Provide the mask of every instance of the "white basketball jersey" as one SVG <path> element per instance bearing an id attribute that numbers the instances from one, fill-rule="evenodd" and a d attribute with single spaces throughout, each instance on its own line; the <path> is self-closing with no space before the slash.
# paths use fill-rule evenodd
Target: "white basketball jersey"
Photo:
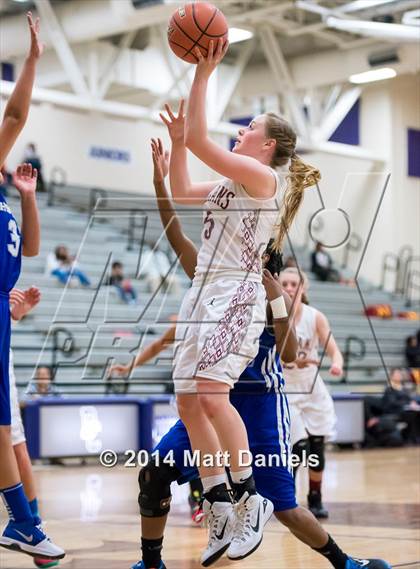
<path id="1" fill-rule="evenodd" d="M 234 278 L 261 281 L 261 259 L 269 240 L 274 235 L 275 225 L 279 223 L 279 213 L 284 191 L 286 187 L 286 180 L 283 175 L 280 179 L 276 172 L 272 170 L 274 176 L 276 180 L 276 190 L 273 197 L 266 199 L 257 199 L 250 197 L 242 185 L 226 178 L 211 191 L 204 205 L 202 239 L 202 243 L 199 251 L 195 277 L 196 281 L 203 278 L 207 281 L 217 278 Z"/>
<path id="2" fill-rule="evenodd" d="M 300 319 L 295 325 L 296 334 L 298 343 L 297 359 L 310 359 L 315 360 L 319 359 L 318 351 L 319 343 L 316 327 L 316 317 L 318 311 L 314 308 L 302 303 L 302 310 Z M 303 383 L 314 380 L 316 375 L 317 367 L 315 364 L 311 364 L 304 368 L 299 369 L 295 363 L 284 363 L 283 368 L 287 389 L 290 390 L 290 386 L 294 384 Z"/>

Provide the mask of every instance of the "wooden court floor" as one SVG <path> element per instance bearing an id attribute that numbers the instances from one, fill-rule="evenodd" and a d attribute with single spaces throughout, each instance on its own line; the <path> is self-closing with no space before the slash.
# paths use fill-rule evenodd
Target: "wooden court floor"
<path id="1" fill-rule="evenodd" d="M 391 562 L 393 567 L 420 568 L 420 450 L 414 448 L 365 451 L 342 451 L 329 453 L 324 492 L 331 518 L 324 525 L 344 550 L 358 557 L 382 557 Z M 40 504 L 47 531 L 55 541 L 66 549 L 67 555 L 60 565 L 68 569 L 128 569 L 139 557 L 139 542 L 140 538 L 137 499 L 137 474 L 135 470 L 119 467 L 109 470 L 91 465 L 87 466 L 36 466 L 36 475 L 39 488 Z M 222 558 L 214 567 L 220 569 L 238 567 L 245 569 L 328 569 L 329 563 L 297 540 L 277 520 L 271 520 L 267 526 L 263 543 L 258 551 L 246 560 L 234 563 Z M 191 526 L 186 498 L 186 488 L 175 487 L 173 505 L 164 548 L 164 559 L 168 569 L 195 569 L 200 567 L 198 559 L 205 540 L 205 529 Z M 1 549 L 0 554 L 0 568 L 7 569 L 34 567 L 31 558 Z M 306 472 L 302 472 L 298 481 L 298 494 L 301 504 L 305 504 L 306 484 Z M 6 523 L 5 511 L 1 508 L 1 522 Z"/>

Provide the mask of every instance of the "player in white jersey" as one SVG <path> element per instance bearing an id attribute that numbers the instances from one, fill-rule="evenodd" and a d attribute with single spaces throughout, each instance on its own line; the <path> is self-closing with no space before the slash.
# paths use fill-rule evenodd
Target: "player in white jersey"
<path id="1" fill-rule="evenodd" d="M 337 377 L 342 376 L 343 358 L 330 329 L 328 321 L 323 313 L 305 303 L 308 284 L 307 275 L 295 268 L 288 268 L 281 272 L 280 279 L 282 287 L 294 300 L 294 322 L 299 346 L 298 351 L 298 358 L 295 363 L 283 365 L 291 417 L 291 437 L 294 453 L 301 456 L 304 450 L 309 454 L 318 455 L 319 465 L 309 469 L 309 484 L 308 507 L 317 518 L 328 518 L 328 513 L 322 503 L 321 489 L 323 473 L 325 466 L 325 455 L 324 451 L 325 441 L 333 437 L 336 423 L 336 417 L 332 398 L 318 371 L 320 360 L 319 347 L 323 348 L 331 361 L 330 374 Z"/>
<path id="2" fill-rule="evenodd" d="M 177 203 L 204 204 L 202 243 L 192 286 L 184 298 L 178 320 L 174 371 L 173 375 L 179 414 L 187 429 L 192 447 L 204 456 L 215 456 L 222 451 L 227 453 L 236 501 L 235 510 L 229 498 L 225 468 L 222 464 L 200 465 L 200 474 L 204 489 L 204 508 L 210 524 L 209 543 L 201 562 L 209 566 L 227 550 L 228 558 L 241 559 L 255 551 L 261 542 L 263 528 L 273 509 L 272 503 L 257 495 L 251 467 L 241 464 L 241 457 L 249 448 L 245 427 L 239 415 L 229 401 L 229 391 L 258 351 L 258 341 L 265 324 L 265 292 L 262 283 L 261 257 L 281 217 L 275 238 L 275 248 L 280 249 L 282 240 L 300 205 L 305 187 L 313 185 L 319 177 L 319 172 L 303 163 L 295 153 L 296 135 L 287 121 L 271 113 L 256 117 L 247 128 L 240 128 L 233 152 L 217 145 L 208 136 L 205 111 L 206 90 L 209 77 L 224 55 L 220 41 L 215 52 L 211 43 L 206 60 L 197 49 L 198 64 L 190 95 L 184 130 L 183 102 L 176 117 L 167 105 L 168 117 L 161 115 L 168 127 L 172 142 L 170 173 L 172 195 Z M 187 168 L 187 147 L 201 160 L 224 178 L 218 182 L 191 184 Z M 286 317 L 287 313 L 283 305 L 273 312 L 275 318 Z M 274 171 L 277 167 L 286 168 L 279 174 Z"/>

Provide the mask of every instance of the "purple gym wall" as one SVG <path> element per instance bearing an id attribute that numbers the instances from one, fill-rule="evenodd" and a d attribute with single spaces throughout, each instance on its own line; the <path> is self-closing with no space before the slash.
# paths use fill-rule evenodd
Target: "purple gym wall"
<path id="1" fill-rule="evenodd" d="M 360 99 L 358 99 L 340 124 L 336 129 L 329 139 L 330 141 L 352 145 L 360 145 Z"/>
<path id="2" fill-rule="evenodd" d="M 409 128 L 407 132 L 408 136 L 407 144 L 408 154 L 408 176 L 416 177 L 420 177 L 420 130 L 414 129 Z"/>

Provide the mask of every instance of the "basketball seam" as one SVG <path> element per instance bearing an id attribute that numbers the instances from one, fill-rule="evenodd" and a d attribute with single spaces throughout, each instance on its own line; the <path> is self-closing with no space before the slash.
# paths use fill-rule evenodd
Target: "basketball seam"
<path id="1" fill-rule="evenodd" d="M 194 22 L 198 29 L 200 30 L 201 34 L 192 47 L 188 50 L 185 52 L 184 56 L 191 54 L 192 50 L 198 45 L 208 53 L 208 49 L 207 48 L 203 48 L 199 43 L 202 38 L 207 32 L 208 27 L 210 26 L 217 14 L 218 10 L 216 7 L 205 29 L 203 31 L 201 28 L 198 24 L 195 17 L 195 4 L 192 4 L 192 14 Z M 215 37 L 221 37 L 219 36 L 212 36 Z M 198 58 L 195 56 L 197 60 L 198 62 Z M 213 37 L 211 36 L 209 35 L 209 37 Z"/>
<path id="2" fill-rule="evenodd" d="M 184 45 L 179 44 L 173 40 L 170 39 L 169 42 L 170 43 L 180 48 L 185 50 L 186 49 Z M 195 58 L 196 62 L 198 62 L 198 59 L 195 54 L 192 53 L 188 55 L 190 55 Z M 183 56 L 184 58 L 186 54 L 184 54 Z M 201 48 L 204 49 L 206 48 Z"/>
<path id="3" fill-rule="evenodd" d="M 195 14 L 195 6 L 193 3 L 192 8 L 192 14 L 194 22 L 202 34 L 206 34 L 209 37 L 215 38 L 219 38 L 223 37 L 226 33 L 220 34 L 211 34 L 207 32 L 208 27 L 210 26 L 218 12 L 218 8 L 215 8 L 215 10 L 205 29 L 204 30 L 202 29 L 197 21 Z M 203 36 L 200 36 L 200 40 L 201 38 Z"/>
<path id="4" fill-rule="evenodd" d="M 199 47 L 207 52 L 208 52 L 208 49 L 200 44 L 199 43 L 200 40 L 203 36 L 203 34 L 199 37 L 197 41 L 195 40 L 187 34 L 174 18 L 174 22 L 176 26 L 189 40 L 193 42 L 193 45 L 189 50 L 183 46 L 176 44 L 180 47 L 181 47 L 186 50 L 186 53 L 182 56 L 185 57 L 185 55 L 189 55 L 191 51 L 194 47 L 198 45 Z M 168 40 L 174 43 L 177 43 L 172 40 Z M 193 54 L 195 58 L 198 61 L 197 57 Z"/>

